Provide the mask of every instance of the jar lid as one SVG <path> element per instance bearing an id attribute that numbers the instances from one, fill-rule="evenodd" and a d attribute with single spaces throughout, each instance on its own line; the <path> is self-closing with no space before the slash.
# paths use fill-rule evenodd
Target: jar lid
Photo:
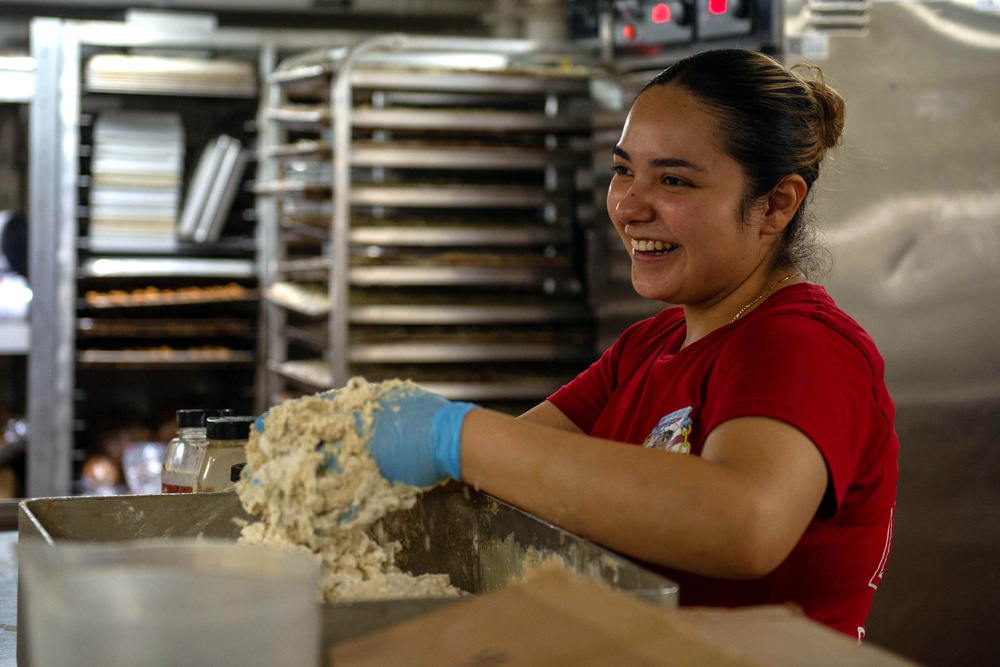
<path id="1" fill-rule="evenodd" d="M 200 428 L 206 426 L 206 418 L 211 417 L 232 415 L 234 410 L 227 408 L 222 409 L 185 409 L 177 410 L 177 428 Z"/>
<path id="2" fill-rule="evenodd" d="M 216 416 L 206 418 L 207 436 L 209 440 L 245 440 L 249 438 L 250 429 L 256 418 L 252 416 Z"/>

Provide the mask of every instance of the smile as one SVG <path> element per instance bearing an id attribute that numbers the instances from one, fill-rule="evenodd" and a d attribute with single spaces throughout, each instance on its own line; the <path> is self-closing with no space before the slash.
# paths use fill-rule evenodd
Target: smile
<path id="1" fill-rule="evenodd" d="M 657 240 L 650 240 L 630 239 L 633 253 L 639 253 L 655 255 L 664 255 L 678 247 L 676 245 Z"/>

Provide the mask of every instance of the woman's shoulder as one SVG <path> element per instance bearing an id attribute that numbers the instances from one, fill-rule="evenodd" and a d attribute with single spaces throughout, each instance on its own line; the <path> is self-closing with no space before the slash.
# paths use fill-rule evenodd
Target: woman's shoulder
<path id="1" fill-rule="evenodd" d="M 799 317 L 818 322 L 844 335 L 870 338 L 864 328 L 856 320 L 840 307 L 823 286 L 812 283 L 803 283 L 784 289 L 775 296 L 785 296 L 785 300 L 775 299 L 775 313 Z"/>
<path id="2" fill-rule="evenodd" d="M 840 307 L 824 287 L 811 283 L 800 283 L 781 290 L 748 315 L 739 333 L 756 341 L 763 339 L 775 339 L 786 343 L 796 340 L 814 341 L 820 345 L 842 344 L 856 349 L 864 356 L 881 365 L 881 357 L 873 340 L 861 324 Z"/>

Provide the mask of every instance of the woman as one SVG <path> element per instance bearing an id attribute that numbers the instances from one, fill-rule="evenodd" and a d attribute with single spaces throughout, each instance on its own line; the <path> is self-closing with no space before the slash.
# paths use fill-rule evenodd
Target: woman
<path id="1" fill-rule="evenodd" d="M 843 125 L 844 103 L 819 77 L 805 80 L 764 55 L 738 50 L 719 50 L 691 56 L 660 74 L 637 96 L 614 152 L 613 175 L 607 198 L 608 212 L 632 260 L 632 282 L 639 295 L 677 305 L 629 328 L 593 366 L 519 419 L 419 391 L 398 393 L 385 401 L 374 426 L 372 452 L 387 478 L 425 486 L 447 477 L 457 478 L 605 546 L 644 561 L 679 583 L 681 604 L 730 606 L 795 602 L 812 618 L 858 638 L 888 555 L 897 475 L 893 404 L 884 385 L 882 360 L 868 335 L 803 274 L 812 268 L 803 207 L 827 149 L 838 143 Z"/>

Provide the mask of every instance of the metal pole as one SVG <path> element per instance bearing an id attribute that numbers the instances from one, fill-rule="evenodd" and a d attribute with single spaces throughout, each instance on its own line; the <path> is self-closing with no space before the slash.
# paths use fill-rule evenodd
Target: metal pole
<path id="1" fill-rule="evenodd" d="M 34 296 L 30 314 L 32 337 L 28 358 L 28 418 L 31 431 L 27 458 L 26 495 L 30 497 L 68 495 L 71 491 L 71 463 L 73 444 L 74 323 L 75 319 L 76 211 L 79 99 L 78 91 L 79 51 L 71 33 L 61 20 L 42 18 L 31 23 L 32 54 L 36 63 L 36 90 L 30 106 L 29 205 L 29 266 Z"/>

